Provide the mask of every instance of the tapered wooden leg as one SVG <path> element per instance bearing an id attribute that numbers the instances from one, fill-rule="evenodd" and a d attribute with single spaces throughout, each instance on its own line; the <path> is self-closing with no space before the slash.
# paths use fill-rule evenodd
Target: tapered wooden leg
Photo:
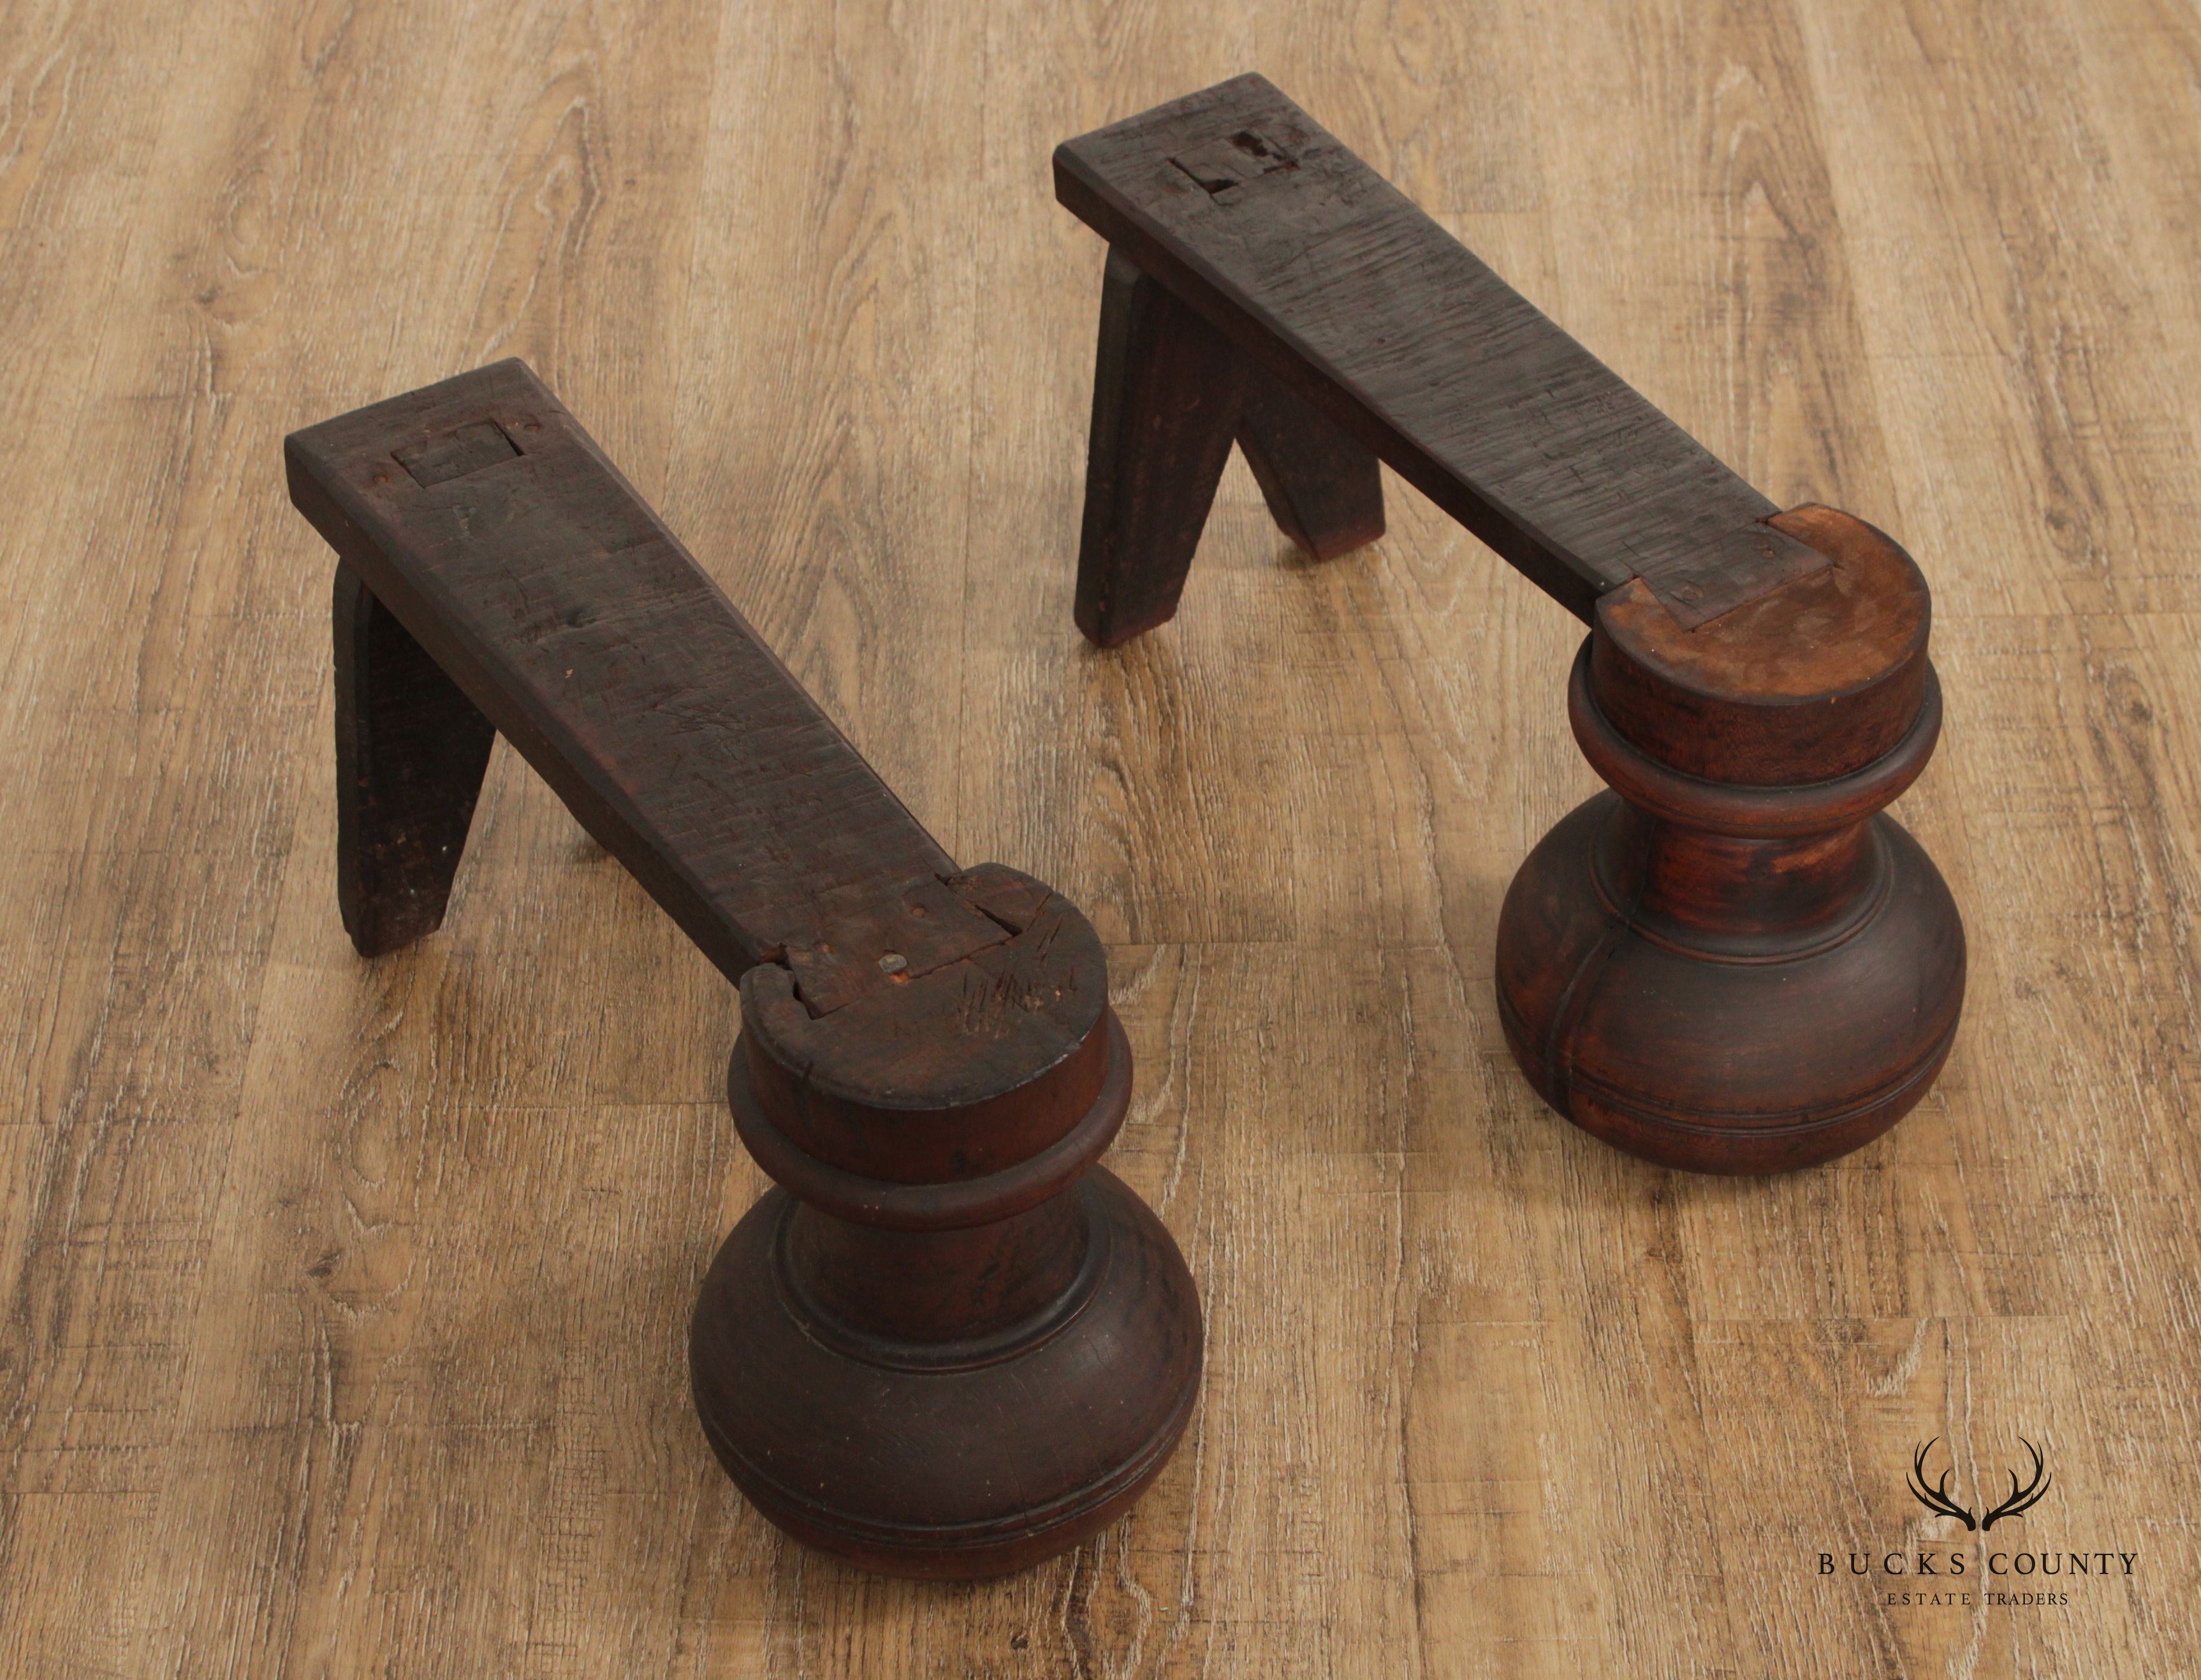
<path id="1" fill-rule="evenodd" d="M 1089 639 L 1102 646 L 1116 646 L 1172 618 L 1234 438 L 1244 451 L 1276 521 L 1289 538 L 1319 559 L 1331 559 L 1380 537 L 1385 526 L 1376 457 L 1245 360 L 1212 326 L 1128 258 L 1112 250 L 1105 273 L 1076 606 L 1076 622 Z"/>
<path id="2" fill-rule="evenodd" d="M 1241 414 L 1235 435 L 1276 521 L 1285 535 L 1318 560 L 1330 560 L 1381 537 L 1385 527 L 1379 465 L 1376 456 L 1258 368 L 1248 367 L 1244 377 Z"/>
<path id="3" fill-rule="evenodd" d="M 1115 646 L 1172 618 L 1241 416 L 1241 365 L 1237 351 L 1201 318 L 1122 255 L 1111 251 L 1105 273 L 1075 617 L 1081 631 L 1100 646 Z"/>
<path id="4" fill-rule="evenodd" d="M 494 740 L 495 729 L 348 565 L 338 563 L 333 599 L 337 777 L 338 898 L 343 924 L 359 953 L 370 957 L 396 949 L 437 929 L 442 920 Z"/>

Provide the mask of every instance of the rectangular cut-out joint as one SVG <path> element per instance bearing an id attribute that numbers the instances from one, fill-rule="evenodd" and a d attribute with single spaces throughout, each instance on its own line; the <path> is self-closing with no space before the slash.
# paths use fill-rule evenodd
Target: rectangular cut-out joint
<path id="1" fill-rule="evenodd" d="M 516 458 L 520 453 L 505 432 L 492 420 L 483 420 L 461 426 L 425 443 L 393 451 L 393 456 L 419 485 L 426 488 L 472 473 L 499 462 Z"/>

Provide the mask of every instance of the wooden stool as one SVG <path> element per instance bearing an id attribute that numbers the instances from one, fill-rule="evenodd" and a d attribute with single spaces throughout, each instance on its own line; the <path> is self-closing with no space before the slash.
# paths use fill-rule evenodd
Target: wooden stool
<path id="1" fill-rule="evenodd" d="M 1012 1571 L 1075 1544 L 1118 1516 L 1158 1473 L 1183 1432 L 1198 1385 L 1203 1334 L 1194 1284 L 1168 1232 L 1126 1186 L 1095 1164 L 1124 1119 L 1132 1083 L 1130 1047 L 1107 1002 L 1105 956 L 1085 917 L 1042 883 L 996 864 L 960 871 L 902 807 L 551 393 L 513 360 L 328 420 L 286 440 L 291 499 L 339 554 L 335 602 L 340 908 L 363 955 L 396 949 L 439 925 L 496 731 L 502 733 L 740 990 L 742 1030 L 727 1082 L 735 1125 L 776 1189 L 741 1220 L 711 1266 L 692 1320 L 692 1390 L 711 1448 L 747 1496 L 787 1532 L 866 1568 L 923 1577 Z"/>
<path id="2" fill-rule="evenodd" d="M 1938 736 L 1940 698 L 1927 653 L 1930 596 L 1916 567 L 1891 539 L 1847 514 L 1814 506 L 1779 513 L 1260 77 L 1247 74 L 1065 144 L 1054 158 L 1058 198 L 1108 241 L 1076 615 L 1089 639 L 1112 647 L 1171 618 L 1234 437 L 1285 533 L 1325 560 L 1382 533 L 1380 458 L 1591 626 L 1569 689 L 1576 738 L 1611 789 L 1569 815 L 1531 853 L 1509 890 L 1498 930 L 1497 992 L 1508 1043 L 1534 1087 L 1560 1113 L 1623 1148 L 1664 1164 L 1719 1172 L 1767 1172 L 1828 1160 L 1884 1132 L 1925 1093 L 1946 1054 L 1961 1012 L 1965 955 L 1961 919 L 1931 860 L 1881 809 L 1920 773 Z"/>

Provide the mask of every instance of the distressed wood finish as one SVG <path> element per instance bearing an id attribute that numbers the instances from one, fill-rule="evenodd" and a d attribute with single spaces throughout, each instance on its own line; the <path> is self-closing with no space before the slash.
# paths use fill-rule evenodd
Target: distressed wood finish
<path id="1" fill-rule="evenodd" d="M 526 8 L 30 3 L 0 26 L 1 743 L 13 840 L 0 896 L 0 1675 L 695 1680 L 1224 1680 L 1228 1677 L 2012 1680 L 2184 1674 L 2201 1639 L 2201 1460 L 2196 1453 L 2201 858 L 2201 438 L 2192 11 L 2135 0 L 1400 7 L 1382 0 L 1112 9 L 580 0 Z M 1185 1444 L 1122 1520 L 1035 1570 L 963 1588 L 877 1577 L 787 1539 L 701 1450 L 684 1354 L 696 1293 L 726 1233 L 766 1190 L 725 1106 L 737 1021 L 724 978 L 506 743 L 495 747 L 441 934 L 363 963 L 337 920 L 327 551 L 270 468 L 289 430 L 513 354 L 540 372 L 923 825 L 958 860 L 997 858 L 1051 882 L 1091 918 L 1137 1067 L 1132 1109 L 1104 1163 L 1159 1212 L 1200 1283 L 1208 1360 Z M 1048 196 L 1044 160 L 1061 138 L 1253 66 L 1774 502 L 1839 505 L 1901 537 L 1929 574 L 1946 726 L 1928 772 L 1889 809 L 1946 873 L 1971 936 L 1964 1025 L 1929 1096 L 1887 1137 L 1820 1169 L 1757 1180 L 1667 1172 L 1557 1118 L 1513 1068 L 1486 971 L 1507 880 L 1544 831 L 1598 790 L 1560 699 L 1583 630 L 1392 473 L 1386 538 L 1344 563 L 1300 564 L 1234 458 L 1171 627 L 1099 656 L 1070 624 L 1101 243 Z M 1975 1575 L 2008 1549 L 2136 1548 L 2137 1575 L 2075 1583 L 2059 1607 L 1894 1607 L 1846 1554 L 1964 1545 Z M 1975 1511 L 2029 1466 L 2019 1435 L 2046 1454 L 2048 1497 L 1982 1538 L 1905 1491 L 1915 1448 Z"/>
<path id="2" fill-rule="evenodd" d="M 508 361 L 320 424 L 285 441 L 291 498 L 443 668 L 730 979 L 768 960 L 803 969 L 814 1001 L 836 980 L 859 991 L 886 985 L 876 960 L 906 942 L 915 976 L 1002 937 L 983 917 L 955 905 L 924 925 L 893 908 L 906 885 L 949 872 L 950 863 L 580 428 L 521 363 Z M 875 914 L 885 919 L 859 950 L 819 951 L 826 928 Z"/>
<path id="3" fill-rule="evenodd" d="M 1945 1060 L 1962 1008 L 1966 956 L 1961 919 L 1933 862 L 1880 810 L 1916 777 L 1940 733 L 1923 578 L 1885 535 L 1829 508 L 1775 509 L 1259 75 L 1244 75 L 1061 144 L 1054 156 L 1057 197 L 1109 240 L 1076 620 L 1092 641 L 1113 646 L 1172 617 L 1223 461 L 1213 411 L 1238 411 L 1248 383 L 1325 413 L 1594 628 L 1578 658 L 1570 713 L 1583 751 L 1618 793 L 1584 804 L 1523 863 L 1499 920 L 1496 987 L 1507 1041 L 1530 1084 L 1558 1111 L 1618 1147 L 1667 1166 L 1752 1174 L 1807 1166 L 1869 1143 L 1918 1102 Z M 1288 502 L 1299 459 L 1247 448 L 1272 510 Z M 1305 463 L 1310 501 L 1335 485 L 1319 457 Z"/>
<path id="4" fill-rule="evenodd" d="M 1776 508 L 1602 364 L 1259 74 L 1246 74 L 1061 144 L 1054 154 L 1057 197 L 1120 251 L 1199 311 L 1279 382 L 1332 419 L 1582 619 L 1605 590 L 1640 576 L 1678 620 L 1692 626 L 1824 566 L 1823 555 L 1763 526 Z"/>
<path id="5" fill-rule="evenodd" d="M 797 1537 L 870 1569 L 920 1577 L 999 1574 L 1071 1547 L 1115 1518 L 1155 1476 L 1183 1430 L 1200 1372 L 1200 1311 L 1182 1256 L 1149 1210 L 1095 1162 L 1121 1126 L 1131 1094 L 1130 1049 L 1106 1002 L 1106 961 L 1085 919 L 1041 883 L 995 865 L 961 873 L 836 729 L 573 419 L 521 362 L 509 360 L 293 433 L 285 447 L 292 498 L 337 551 L 339 849 L 347 926 L 367 955 L 396 948 L 439 921 L 495 725 L 725 974 L 740 984 L 743 1025 L 728 1095 L 743 1141 L 779 1185 L 737 1226 L 705 1282 L 692 1326 L 690 1371 L 705 1435 L 730 1475 L 765 1513 Z"/>

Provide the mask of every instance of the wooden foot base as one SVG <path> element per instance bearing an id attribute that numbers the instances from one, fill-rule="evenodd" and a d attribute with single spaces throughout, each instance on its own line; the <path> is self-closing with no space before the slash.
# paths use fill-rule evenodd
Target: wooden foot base
<path id="1" fill-rule="evenodd" d="M 1941 702 L 1921 644 L 1916 689 L 1787 708 L 1766 729 L 1818 730 L 1822 712 L 1847 713 L 1804 765 L 1841 772 L 1782 785 L 1723 781 L 1664 764 L 1614 724 L 1601 695 L 1646 678 L 1646 649 L 1598 646 L 1605 620 L 1575 664 L 1569 710 L 1578 744 L 1613 789 L 1579 807 L 1539 843 L 1517 873 L 1500 913 L 1495 965 L 1500 1017 L 1514 1057 L 1541 1096 L 1564 1116 L 1618 1148 L 1660 1164 L 1718 1173 L 1762 1173 L 1809 1166 L 1856 1148 L 1891 1127 L 1923 1096 L 1946 1056 L 1962 1010 L 1966 945 L 1957 908 L 1934 864 L 1902 827 L 1879 812 L 1922 772 L 1939 735 Z M 1900 553 L 1857 522 L 1814 509 L 1789 518 L 1843 549 L 1851 583 L 1875 565 L 1894 574 Z M 1747 761 L 1736 719 L 1726 740 L 1699 714 L 1669 735 L 1644 730 L 1701 773 L 1726 755 Z M 1899 726 L 1894 743 L 1852 769 L 1843 767 L 1860 732 L 1872 743 Z M 1601 686 L 1594 649 L 1618 673 Z"/>
<path id="2" fill-rule="evenodd" d="M 789 1137 L 767 1105 L 801 1090 L 751 1075 L 769 1049 L 737 1052 L 729 1084 L 736 1124 L 754 1157 L 784 1186 L 753 1207 L 719 1252 L 692 1319 L 690 1363 L 696 1403 L 711 1446 L 730 1475 L 765 1515 L 792 1536 L 864 1568 L 909 1577 L 970 1577 L 1015 1571 L 1075 1545 L 1121 1513 L 1160 1469 L 1182 1434 L 1198 1388 L 1202 1330 L 1195 1289 L 1183 1260 L 1161 1223 L 1118 1178 L 1090 1164 L 1122 1124 L 1132 1084 L 1129 1044 L 1112 1013 L 1098 1027 L 1106 1065 L 1098 1091 L 1074 1125 L 1040 1153 L 985 1175 L 943 1184 L 872 1180 L 828 1164 Z"/>
<path id="3" fill-rule="evenodd" d="M 1520 866 L 1499 921 L 1499 1012 L 1509 1048 L 1539 1096 L 1584 1130 L 1644 1160 L 1710 1173 L 1767 1173 L 1815 1165 L 1869 1143 L 1913 1108 L 1942 1070 L 1963 996 L 1963 953 L 1949 961 L 1957 910 L 1931 858 L 1888 816 L 1862 825 L 1859 890 L 1834 929 L 1791 927 L 1742 956 L 1717 937 L 1691 944 L 1669 943 L 1671 919 L 1616 884 L 1662 851 L 1653 825 L 1613 793 L 1599 793 L 1558 825 Z"/>
<path id="4" fill-rule="evenodd" d="M 695 1400 L 707 1441 L 729 1475 L 764 1515 L 795 1538 L 877 1573 L 935 1578 L 988 1577 L 1018 1570 L 1080 1543 L 1121 1515 L 1165 1466 L 1190 1415 L 1200 1375 L 1199 1310 L 1192 1281 L 1174 1242 L 1150 1211 L 1114 1176 L 1097 1167 L 1063 1197 L 1057 1240 L 1071 1273 L 1062 1290 L 993 1332 L 907 1341 L 845 1321 L 824 1303 L 806 1254 L 811 1242 L 833 1243 L 840 1235 L 805 1228 L 820 1218 L 782 1191 L 766 1195 L 737 1225 L 712 1266 L 696 1308 L 690 1349 Z"/>

